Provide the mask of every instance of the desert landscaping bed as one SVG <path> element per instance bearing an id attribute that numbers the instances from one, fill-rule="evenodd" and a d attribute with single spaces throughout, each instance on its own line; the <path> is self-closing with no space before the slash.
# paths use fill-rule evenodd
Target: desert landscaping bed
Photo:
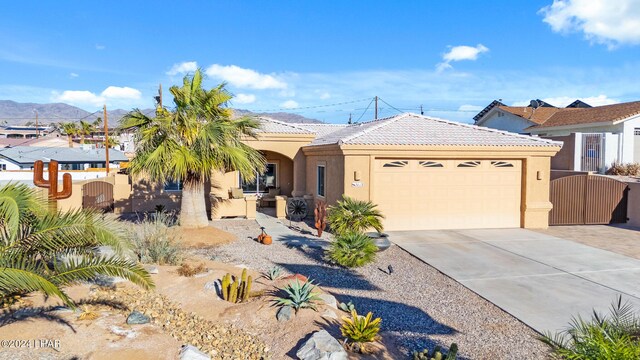
<path id="1" fill-rule="evenodd" d="M 307 246 L 290 248 L 277 241 L 267 247 L 252 240 L 261 230 L 256 221 L 240 220 L 222 220 L 214 222 L 215 226 L 239 236 L 237 241 L 214 248 L 194 250 L 196 254 L 220 261 L 248 267 L 258 271 L 265 271 L 275 265 L 283 268 L 290 273 L 300 273 L 317 282 L 324 290 L 334 295 L 339 302 L 353 301 L 361 314 L 372 310 L 375 316 L 382 318 L 382 336 L 391 356 L 406 355 L 415 350 L 436 345 L 447 346 L 455 341 L 460 347 L 459 357 L 473 359 L 499 358 L 504 359 L 543 359 L 548 357 L 547 347 L 537 340 L 537 333 L 497 307 L 448 277 L 396 246 L 378 254 L 375 262 L 359 269 L 346 269 L 330 265 L 322 259 L 323 249 Z M 291 330 L 289 336 L 269 335 L 265 341 L 270 338 L 278 345 L 273 347 L 275 357 L 293 354 L 302 337 L 314 330 L 314 326 L 305 325 Z M 324 326 L 333 335 L 340 339 L 337 324 L 315 324 L 316 329 Z M 305 231 L 304 223 L 292 224 Z M 394 270 L 389 274 L 389 264 Z"/>

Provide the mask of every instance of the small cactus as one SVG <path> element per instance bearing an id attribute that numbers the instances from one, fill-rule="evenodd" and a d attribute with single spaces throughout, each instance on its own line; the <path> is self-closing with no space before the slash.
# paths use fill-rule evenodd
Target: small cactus
<path id="1" fill-rule="evenodd" d="M 227 273 L 221 280 L 221 290 L 223 299 L 230 302 L 234 303 L 246 301 L 250 295 L 252 280 L 253 282 L 252 276 L 247 276 L 247 270 L 244 268 L 240 278 L 234 278 L 231 274 Z"/>
<path id="2" fill-rule="evenodd" d="M 321 236 L 323 232 L 326 227 L 327 217 L 327 206 L 325 202 L 320 201 L 316 204 L 314 212 L 315 218 L 315 227 L 317 230 L 318 237 L 322 237 Z"/>
<path id="3" fill-rule="evenodd" d="M 414 351 L 413 356 L 413 360 L 456 360 L 457 356 L 458 347 L 456 343 L 452 343 L 450 346 L 446 356 L 444 356 L 441 346 L 436 346 L 431 354 L 428 349 L 424 349 L 422 352 Z"/>

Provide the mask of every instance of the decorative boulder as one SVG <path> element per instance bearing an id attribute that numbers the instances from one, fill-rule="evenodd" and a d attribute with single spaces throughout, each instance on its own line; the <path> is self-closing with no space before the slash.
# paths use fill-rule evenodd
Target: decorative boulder
<path id="1" fill-rule="evenodd" d="M 287 321 L 291 319 L 293 314 L 293 308 L 290 306 L 282 306 L 278 311 L 276 315 L 277 320 L 282 322 L 283 321 Z"/>
<path id="2" fill-rule="evenodd" d="M 179 356 L 180 355 L 179 359 L 182 360 L 211 360 L 210 356 L 202 352 L 197 348 L 191 345 L 185 345 L 181 348 Z"/>
<path id="3" fill-rule="evenodd" d="M 127 318 L 126 322 L 130 325 L 139 324 L 145 324 L 150 322 L 150 318 L 142 313 L 136 310 L 134 310 Z"/>
<path id="4" fill-rule="evenodd" d="M 325 330 L 321 330 L 314 333 L 309 340 L 305 342 L 301 348 L 295 353 L 299 360 L 347 360 L 348 356 L 346 351 L 340 343 Z"/>
<path id="5" fill-rule="evenodd" d="M 327 293 L 323 293 L 317 296 L 328 306 L 332 308 L 337 309 L 337 302 L 336 298 L 332 295 Z"/>
<path id="6" fill-rule="evenodd" d="M 308 278 L 305 276 L 301 274 L 293 274 L 295 275 L 290 275 L 283 277 L 283 280 L 294 280 L 295 282 L 296 278 L 299 282 L 303 283 L 308 281 Z"/>

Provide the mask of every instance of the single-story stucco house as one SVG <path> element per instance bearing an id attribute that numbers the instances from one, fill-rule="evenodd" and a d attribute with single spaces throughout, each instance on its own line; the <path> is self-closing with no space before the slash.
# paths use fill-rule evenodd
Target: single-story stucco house
<path id="1" fill-rule="evenodd" d="M 257 179 L 250 183 L 245 181 L 235 172 L 213 176 L 211 193 L 220 201 L 218 205 L 234 201 L 233 189 L 243 188 L 243 196 L 263 193 L 276 187 L 283 196 L 302 197 L 333 204 L 344 195 L 374 202 L 385 216 L 385 230 L 488 228 L 522 227 L 527 228 L 545 228 L 548 224 L 548 214 L 552 206 L 549 200 L 550 159 L 562 148 L 559 142 L 414 114 L 406 113 L 392 117 L 349 125 L 317 124 L 291 124 L 267 118 L 259 118 L 262 126 L 257 139 L 247 139 L 246 143 L 264 153 L 268 164 L 266 170 L 258 171 Z M 240 203 L 239 208 L 244 209 L 245 204 Z"/>

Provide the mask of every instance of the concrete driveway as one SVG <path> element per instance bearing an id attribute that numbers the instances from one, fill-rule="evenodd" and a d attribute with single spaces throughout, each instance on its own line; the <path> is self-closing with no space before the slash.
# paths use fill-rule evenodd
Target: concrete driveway
<path id="1" fill-rule="evenodd" d="M 476 230 L 410 231 L 389 233 L 390 240 L 401 247 L 519 319 L 539 332 L 564 330 L 572 316 L 578 314 L 589 319 L 593 309 L 606 313 L 610 305 L 620 294 L 640 311 L 640 260 L 548 235 L 522 229 L 482 229 Z"/>

